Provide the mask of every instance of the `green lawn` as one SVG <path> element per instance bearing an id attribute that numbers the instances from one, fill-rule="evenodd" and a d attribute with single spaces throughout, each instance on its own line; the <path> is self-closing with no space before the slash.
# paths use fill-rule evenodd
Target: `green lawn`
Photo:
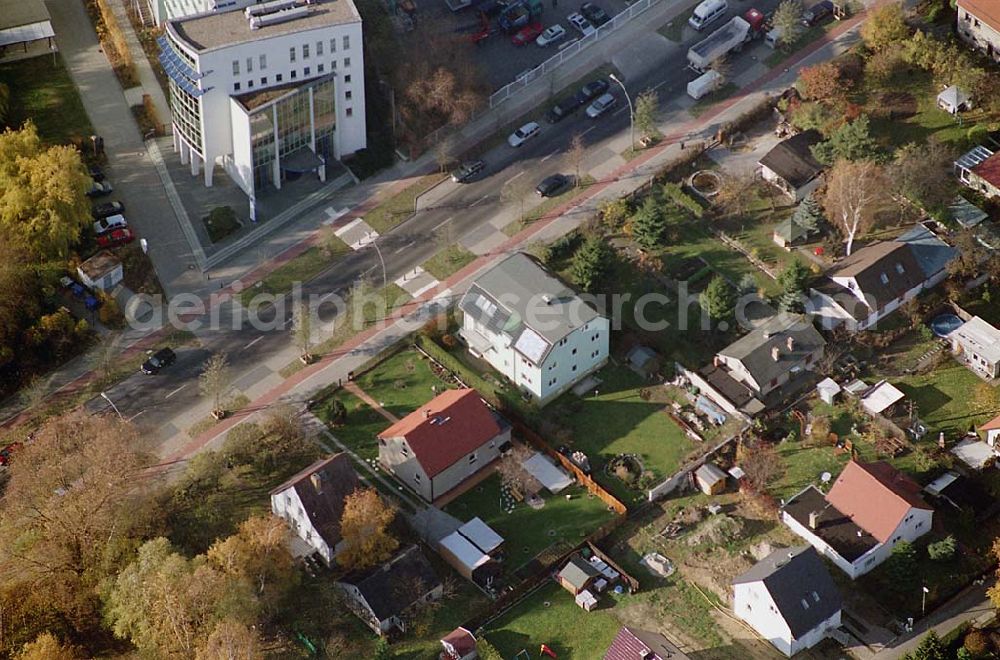
<path id="1" fill-rule="evenodd" d="M 931 435 L 936 436 L 938 431 L 943 431 L 952 439 L 964 434 L 971 426 L 985 422 L 1000 411 L 977 411 L 974 392 L 983 384 L 982 380 L 958 362 L 950 360 L 929 374 L 904 377 L 894 383 L 906 396 L 916 404 L 918 416 L 929 426 Z"/>
<path id="2" fill-rule="evenodd" d="M 588 494 L 581 486 L 571 486 L 556 496 L 546 496 L 544 508 L 536 511 L 523 502 L 516 504 L 512 512 L 508 513 L 501 508 L 499 475 L 494 474 L 447 506 L 444 510 L 462 521 L 478 516 L 497 531 L 505 540 L 507 552 L 506 569 L 508 576 L 551 545 L 559 543 L 568 550 L 578 544 L 587 535 L 615 516 L 601 500 Z"/>
<path id="3" fill-rule="evenodd" d="M 735 283 L 739 282 L 743 275 L 749 273 L 757 279 L 758 283 L 769 295 L 778 292 L 777 283 L 762 273 L 741 254 L 725 245 L 713 234 L 698 224 L 686 224 L 682 229 L 680 241 L 666 249 L 665 254 L 670 258 L 680 259 L 698 257 L 704 259 L 716 270 Z"/>
<path id="4" fill-rule="evenodd" d="M 445 178 L 444 174 L 431 174 L 419 178 L 403 190 L 382 202 L 376 208 L 364 215 L 364 221 L 381 235 L 401 223 L 414 212 L 417 197 Z"/>
<path id="5" fill-rule="evenodd" d="M 550 407 L 551 417 L 572 431 L 572 448 L 581 450 L 588 455 L 597 479 L 628 506 L 639 500 L 645 500 L 645 490 L 629 487 L 616 477 L 604 474 L 604 466 L 614 456 L 625 453 L 638 455 L 644 463 L 644 469 L 652 473 L 651 486 L 672 474 L 680 465 L 684 457 L 696 447 L 666 413 L 664 404 L 642 400 L 639 391 L 647 385 L 639 376 L 626 367 L 608 367 L 596 375 L 602 381 L 597 389 L 598 393 L 581 399 L 570 393 L 563 396 Z"/>
<path id="6" fill-rule="evenodd" d="M 810 484 L 821 485 L 820 475 L 827 471 L 835 480 L 850 457 L 846 452 L 837 452 L 834 446 L 823 442 L 801 442 L 797 441 L 780 443 L 775 447 L 784 461 L 785 471 L 781 478 L 772 485 L 771 491 L 775 497 L 787 500 Z"/>
<path id="7" fill-rule="evenodd" d="M 522 649 L 527 650 L 530 658 L 536 658 L 539 647 L 544 643 L 552 649 L 561 660 L 595 660 L 603 657 L 604 653 L 616 635 L 620 626 L 611 609 L 600 608 L 591 612 L 587 612 L 575 604 L 573 597 L 558 585 L 553 583 L 544 586 L 499 619 L 489 624 L 485 637 L 498 649 L 503 658 L 512 658 Z"/>
<path id="8" fill-rule="evenodd" d="M 594 184 L 595 180 L 588 175 L 583 175 L 578 186 L 570 186 L 559 195 L 547 198 L 533 208 L 525 210 L 523 219 L 519 218 L 505 226 L 502 231 L 508 236 L 514 236 L 520 232 L 529 225 L 544 217 L 548 213 L 559 206 L 569 201 L 585 191 L 587 187 Z"/>
<path id="9" fill-rule="evenodd" d="M 459 244 L 454 243 L 441 250 L 430 259 L 423 264 L 424 270 L 439 280 L 444 280 L 476 259 L 476 255 Z"/>
<path id="10" fill-rule="evenodd" d="M 258 294 L 282 295 L 290 292 L 295 284 L 301 284 L 314 278 L 331 266 L 344 254 L 350 252 L 350 248 L 338 238 L 332 234 L 326 237 L 327 246 L 312 246 L 296 257 L 281 265 L 254 285 L 240 293 L 241 302 L 245 307 Z"/>
<path id="11" fill-rule="evenodd" d="M 7 84 L 11 92 L 11 106 L 7 124 L 16 127 L 29 119 L 34 122 L 42 139 L 48 142 L 57 144 L 68 143 L 74 138 L 84 138 L 94 133 L 78 91 L 65 67 L 61 56 L 57 54 L 53 57 L 45 56 L 0 65 L 0 82 Z"/>

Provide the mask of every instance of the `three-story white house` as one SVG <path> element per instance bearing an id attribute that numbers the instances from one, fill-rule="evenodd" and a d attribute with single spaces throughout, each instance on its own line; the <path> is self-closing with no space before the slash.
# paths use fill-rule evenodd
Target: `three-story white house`
<path id="1" fill-rule="evenodd" d="M 995 0 L 957 0 L 957 31 L 960 38 L 974 47 L 984 52 L 992 59 L 1000 62 L 1000 3 Z"/>
<path id="2" fill-rule="evenodd" d="M 610 323 L 565 283 L 526 254 L 516 252 L 480 276 L 472 285 L 459 304 L 464 319 L 459 334 L 473 354 L 484 359 L 519 388 L 541 404 L 548 402 L 605 364 L 609 353 Z"/>
<path id="3" fill-rule="evenodd" d="M 214 166 L 219 164 L 252 201 L 266 187 L 280 189 L 286 177 L 313 174 L 325 181 L 327 162 L 352 154 L 366 145 L 362 20 L 352 0 L 274 0 L 270 2 L 222 8 L 166 21 L 164 34 L 159 38 L 160 59 L 169 80 L 174 148 L 194 176 L 203 171 L 205 186 L 212 186 Z"/>

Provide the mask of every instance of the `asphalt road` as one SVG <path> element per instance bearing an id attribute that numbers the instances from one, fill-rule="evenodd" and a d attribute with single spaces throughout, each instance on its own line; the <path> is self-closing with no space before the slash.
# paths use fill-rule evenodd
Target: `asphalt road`
<path id="1" fill-rule="evenodd" d="M 426 261 L 440 248 L 434 234 L 447 222 L 454 242 L 478 229 L 503 210 L 500 192 L 507 180 L 524 177 L 533 186 L 554 172 L 570 173 L 563 154 L 574 134 L 581 135 L 588 152 L 583 162 L 592 164 L 602 150 L 609 156 L 608 141 L 629 130 L 629 118 L 623 98 L 617 107 L 597 120 L 588 119 L 582 109 L 554 126 L 542 119 L 548 107 L 539 107 L 536 118 L 543 127 L 539 135 L 516 150 L 503 143 L 483 156 L 488 168 L 478 179 L 467 184 L 443 183 L 451 189 L 434 195 L 438 200 L 379 238 L 379 247 L 386 261 L 386 278 L 389 283 Z M 198 333 L 203 349 L 178 351 L 178 362 L 153 378 L 139 373 L 107 392 L 123 415 L 154 434 L 164 428 L 166 423 L 198 402 L 197 379 L 206 356 L 216 352 L 226 352 L 235 378 L 234 387 L 251 384 L 270 373 L 262 363 L 289 346 L 292 305 L 264 306 L 258 313 L 260 322 L 271 325 L 269 330 L 259 330 L 260 324 L 232 324 L 233 306 L 227 303 L 221 310 L 222 328 Z M 373 249 L 363 249 L 340 258 L 330 269 L 302 286 L 302 294 L 324 296 L 348 290 L 364 274 L 379 280 L 380 269 L 377 255 Z M 705 34 L 689 39 L 683 48 L 677 48 L 648 76 L 626 82 L 631 95 L 651 87 L 660 90 L 661 105 L 682 90 L 695 75 L 685 68 L 687 46 Z M 732 77 L 737 76 L 755 63 L 746 51 L 732 60 Z M 320 308 L 320 320 L 329 320 L 334 313 L 332 304 Z M 764 0 L 753 5 L 770 12 L 779 0 Z M 731 14 L 741 13 L 751 6 L 749 2 L 734 2 Z M 108 408 L 101 398 L 90 403 L 95 411 Z M 762 57 L 771 51 L 757 51 Z"/>

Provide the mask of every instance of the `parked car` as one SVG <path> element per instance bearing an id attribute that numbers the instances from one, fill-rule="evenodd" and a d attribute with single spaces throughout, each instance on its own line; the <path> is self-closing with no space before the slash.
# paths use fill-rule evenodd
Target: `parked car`
<path id="1" fill-rule="evenodd" d="M 553 44 L 565 38 L 567 31 L 561 24 L 555 24 L 545 29 L 536 39 L 536 45 L 543 47 Z"/>
<path id="2" fill-rule="evenodd" d="M 607 13 L 602 7 L 590 2 L 584 2 L 580 8 L 580 13 L 596 28 L 608 23 L 611 19 Z"/>
<path id="3" fill-rule="evenodd" d="M 115 228 L 96 237 L 96 242 L 102 248 L 109 248 L 116 247 L 130 243 L 134 240 L 135 236 L 130 227 Z"/>
<path id="4" fill-rule="evenodd" d="M 511 147 L 518 148 L 530 139 L 537 136 L 540 132 L 540 125 L 536 122 L 529 122 L 513 132 L 508 138 L 508 143 Z"/>
<path id="5" fill-rule="evenodd" d="M 581 33 L 584 38 L 592 34 L 596 31 L 594 27 L 582 14 L 574 12 L 567 17 L 567 19 L 571 26 Z"/>
<path id="6" fill-rule="evenodd" d="M 804 27 L 812 27 L 828 16 L 832 15 L 833 11 L 833 4 L 831 0 L 822 0 L 822 1 L 807 9 L 803 12 L 801 22 Z"/>
<path id="7" fill-rule="evenodd" d="M 141 371 L 149 376 L 157 373 L 162 369 L 171 365 L 176 361 L 176 354 L 169 348 L 163 348 L 158 351 L 148 358 L 141 366 Z"/>
<path id="8" fill-rule="evenodd" d="M 124 204 L 119 201 L 112 201 L 99 204 L 92 208 L 92 216 L 96 219 L 106 218 L 112 215 L 122 214 L 124 211 Z"/>
<path id="9" fill-rule="evenodd" d="M 98 167 L 94 165 L 90 165 L 87 169 L 89 175 L 94 181 L 101 182 L 105 180 L 105 175 L 103 171 Z"/>
<path id="10" fill-rule="evenodd" d="M 610 109 L 615 106 L 617 102 L 617 98 L 611 94 L 604 94 L 596 100 L 587 108 L 586 113 L 589 118 L 595 119 L 606 113 Z"/>
<path id="11" fill-rule="evenodd" d="M 599 79 L 584 85 L 576 95 L 576 99 L 579 105 L 585 104 L 606 93 L 609 88 L 609 82 L 604 79 Z"/>
<path id="12" fill-rule="evenodd" d="M 558 103 L 549 110 L 546 114 L 546 120 L 551 124 L 555 124 L 573 113 L 583 105 L 575 95 Z"/>
<path id="13" fill-rule="evenodd" d="M 486 165 L 485 161 L 481 160 L 472 160 L 461 164 L 456 170 L 452 172 L 451 177 L 452 181 L 458 183 L 466 183 L 476 175 L 484 170 Z"/>
<path id="14" fill-rule="evenodd" d="M 125 228 L 129 225 L 122 214 L 117 214 L 99 219 L 93 223 L 94 232 L 99 236 L 102 234 L 118 228 Z"/>
<path id="15" fill-rule="evenodd" d="M 541 23 L 535 22 L 527 25 L 519 30 L 511 39 L 512 44 L 516 46 L 522 46 L 535 40 L 544 30 Z"/>
<path id="16" fill-rule="evenodd" d="M 110 182 L 92 180 L 91 187 L 84 193 L 89 197 L 98 197 L 107 195 L 114 191 Z"/>
<path id="17" fill-rule="evenodd" d="M 540 182 L 536 188 L 536 193 L 542 197 L 548 197 L 552 196 L 563 189 L 567 185 L 569 181 L 568 177 L 560 173 L 556 173 L 547 177 Z"/>

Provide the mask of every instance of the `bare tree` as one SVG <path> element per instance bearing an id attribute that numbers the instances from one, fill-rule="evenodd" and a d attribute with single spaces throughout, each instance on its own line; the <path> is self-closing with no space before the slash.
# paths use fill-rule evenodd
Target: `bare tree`
<path id="1" fill-rule="evenodd" d="M 503 456 L 497 464 L 497 472 L 500 476 L 502 483 L 512 491 L 522 495 L 534 494 L 540 490 L 541 486 L 534 477 L 523 468 L 523 462 L 527 460 L 532 456 L 533 452 L 528 446 L 518 443 L 513 443 L 513 449 Z"/>
<path id="2" fill-rule="evenodd" d="M 108 334 L 103 337 L 95 348 L 92 354 L 92 362 L 93 366 L 99 373 L 102 381 L 109 381 L 114 374 L 116 368 L 119 363 L 118 359 L 119 351 L 120 335 L 116 334 Z"/>
<path id="3" fill-rule="evenodd" d="M 215 353 L 204 363 L 203 370 L 199 378 L 199 388 L 202 395 L 210 399 L 212 403 L 212 415 L 220 419 L 225 413 L 223 402 L 224 398 L 229 392 L 232 382 L 231 371 L 225 353 Z"/>
<path id="4" fill-rule="evenodd" d="M 523 175 L 508 181 L 503 186 L 500 191 L 500 198 L 502 202 L 518 204 L 518 219 L 522 224 L 525 219 L 525 204 L 529 195 L 533 192 L 531 182 Z"/>
<path id="5" fill-rule="evenodd" d="M 782 458 L 772 446 L 759 440 L 755 444 L 743 443 L 739 446 L 738 455 L 739 464 L 745 473 L 744 482 L 749 490 L 755 493 L 765 493 L 768 485 L 784 471 L 784 462 Z"/>
<path id="6" fill-rule="evenodd" d="M 714 200 L 716 204 L 726 215 L 735 216 L 743 216 L 748 213 L 753 203 L 757 200 L 759 192 L 759 183 L 755 174 L 752 170 L 748 169 L 723 176 L 719 191 Z"/>
<path id="7" fill-rule="evenodd" d="M 586 148 L 581 133 L 575 133 L 572 137 L 565 153 L 565 161 L 567 165 L 574 173 L 574 187 L 580 187 L 582 162 L 586 154 Z"/>
<path id="8" fill-rule="evenodd" d="M 455 152 L 454 141 L 450 136 L 438 142 L 435 148 L 435 158 L 441 173 L 445 172 L 455 159 Z"/>
<path id="9" fill-rule="evenodd" d="M 20 389 L 19 397 L 23 406 L 29 410 L 33 409 L 40 405 L 45 400 L 48 395 L 51 377 L 44 377 L 36 375 L 24 386 Z"/>
<path id="10" fill-rule="evenodd" d="M 824 205 L 828 216 L 838 228 L 844 237 L 846 254 L 850 256 L 856 238 L 870 229 L 874 224 L 877 211 L 884 206 L 886 190 L 890 189 L 882 167 L 871 161 L 854 161 L 840 160 L 835 163 L 828 175 L 828 182 Z"/>
<path id="11" fill-rule="evenodd" d="M 312 322 L 312 317 L 310 307 L 304 302 L 300 302 L 295 309 L 293 319 L 293 333 L 295 344 L 299 348 L 302 361 L 308 363 L 312 357 L 310 351 L 313 345 Z"/>

